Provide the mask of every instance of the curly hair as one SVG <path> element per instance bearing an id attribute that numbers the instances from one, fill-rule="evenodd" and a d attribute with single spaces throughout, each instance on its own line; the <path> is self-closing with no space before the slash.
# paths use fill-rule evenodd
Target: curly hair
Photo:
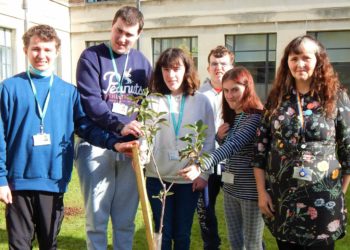
<path id="1" fill-rule="evenodd" d="M 315 54 L 317 60 L 313 74 L 310 89 L 313 93 L 317 94 L 321 104 L 325 111 L 327 117 L 332 117 L 335 111 L 337 95 L 341 87 L 338 77 L 331 64 L 329 58 L 323 45 L 317 40 L 311 36 L 307 35 L 299 36 L 292 40 L 286 47 L 280 63 L 274 83 L 267 100 L 266 109 L 272 114 L 280 106 L 283 99 L 291 90 L 294 85 L 295 87 L 295 80 L 292 75 L 288 66 L 288 57 L 291 53 L 300 54 L 302 43 L 308 40 L 314 43 L 317 47 Z"/>
<path id="2" fill-rule="evenodd" d="M 61 41 L 56 32 L 54 28 L 48 25 L 37 25 L 32 27 L 22 36 L 23 43 L 25 48 L 28 48 L 30 43 L 30 39 L 34 36 L 40 37 L 39 38 L 43 41 L 48 42 L 55 41 L 56 43 L 56 48 L 58 51 L 61 45 Z"/>
<path id="3" fill-rule="evenodd" d="M 177 64 L 181 61 L 184 63 L 185 71 L 182 85 L 181 85 L 184 95 L 193 95 L 198 88 L 200 83 L 198 75 L 194 65 L 194 63 L 190 56 L 181 49 L 177 48 L 169 48 L 162 52 L 161 54 L 158 60 L 157 60 L 150 84 L 150 92 L 153 93 L 170 94 L 171 92 L 167 86 L 164 80 L 162 73 L 162 68 L 169 68 Z"/>
<path id="4" fill-rule="evenodd" d="M 242 108 L 243 112 L 248 113 L 256 113 L 262 110 L 263 106 L 255 90 L 253 78 L 251 74 L 244 66 L 239 66 L 229 70 L 225 73 L 222 79 L 223 85 L 227 81 L 231 80 L 238 84 L 245 86 L 245 89 L 242 96 L 241 100 Z M 223 93 L 222 110 L 222 117 L 225 123 L 233 124 L 236 114 L 232 115 L 232 110 L 229 106 L 228 102 L 227 102 L 224 94 Z"/>
<path id="5" fill-rule="evenodd" d="M 211 50 L 208 56 L 208 62 L 210 65 L 210 58 L 212 55 L 216 58 L 220 58 L 226 56 L 224 55 L 229 55 L 231 64 L 232 66 L 234 63 L 234 53 L 227 48 L 223 46 L 219 45 L 218 46 Z"/>

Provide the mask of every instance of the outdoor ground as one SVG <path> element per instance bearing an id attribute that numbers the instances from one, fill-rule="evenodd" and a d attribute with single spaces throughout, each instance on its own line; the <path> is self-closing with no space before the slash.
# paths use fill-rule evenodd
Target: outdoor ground
<path id="1" fill-rule="evenodd" d="M 59 238 L 59 250 L 82 250 L 86 249 L 85 242 L 85 237 L 84 214 L 81 195 L 76 173 L 77 172 L 73 171 L 73 177 L 69 187 L 69 190 L 65 197 L 65 216 Z M 147 249 L 147 245 L 141 210 L 141 206 L 139 208 L 136 220 L 136 229 L 133 250 L 140 250 Z M 226 232 L 226 227 L 224 219 L 222 195 L 220 195 L 217 206 L 217 213 L 219 221 L 219 228 L 222 239 L 222 250 L 228 250 L 229 248 Z M 4 215 L 4 205 L 0 203 L 0 250 L 4 250 L 8 249 L 6 229 Z M 195 217 L 193 225 L 191 240 L 191 249 L 195 250 L 202 249 L 202 241 L 200 237 L 199 227 L 197 217 Z M 276 250 L 277 248 L 274 240 L 269 232 L 265 228 L 264 237 L 267 250 Z M 336 242 L 336 250 L 346 250 L 350 249 L 350 237 L 348 233 L 346 237 Z M 110 228 L 109 231 L 109 245 L 108 250 L 112 250 Z M 350 204 L 350 192 L 347 193 L 347 204 Z M 348 232 L 350 228 L 348 224 Z M 37 246 L 34 250 L 38 250 Z"/>

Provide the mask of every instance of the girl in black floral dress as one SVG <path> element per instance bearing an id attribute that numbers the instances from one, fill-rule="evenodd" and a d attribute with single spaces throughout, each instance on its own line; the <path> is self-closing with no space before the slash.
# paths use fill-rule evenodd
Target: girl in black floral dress
<path id="1" fill-rule="evenodd" d="M 350 104 L 349 97 L 341 86 L 323 46 L 315 39 L 307 35 L 298 37 L 291 41 L 285 49 L 274 85 L 267 100 L 266 109 L 257 132 L 257 152 L 253 164 L 259 197 L 259 206 L 264 216 L 265 222 L 276 239 L 279 249 L 334 249 L 334 241 L 344 236 L 346 224 L 346 208 L 344 202 L 344 195 L 350 181 Z"/>

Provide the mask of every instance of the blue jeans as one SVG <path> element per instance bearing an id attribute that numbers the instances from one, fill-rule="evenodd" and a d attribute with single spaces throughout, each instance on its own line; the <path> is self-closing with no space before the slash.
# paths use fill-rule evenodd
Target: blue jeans
<path id="1" fill-rule="evenodd" d="M 204 250 L 218 250 L 221 243 L 221 240 L 218 233 L 218 227 L 217 218 L 215 212 L 215 208 L 217 197 L 219 193 L 222 186 L 221 176 L 214 173 L 209 176 L 208 182 L 208 186 L 202 191 L 200 193 L 198 204 L 197 211 L 203 244 Z"/>
<path id="2" fill-rule="evenodd" d="M 174 184 L 171 189 L 172 195 L 167 196 L 163 223 L 162 250 L 170 250 L 174 244 L 174 250 L 185 250 L 190 249 L 190 239 L 194 213 L 196 208 L 199 194 L 199 191 L 192 191 L 192 184 Z M 152 178 L 148 177 L 146 181 L 146 187 L 152 210 L 156 233 L 159 231 L 162 205 L 159 199 L 153 197 L 158 195 L 162 189 L 160 181 L 156 178 Z M 166 183 L 167 187 L 171 184 L 170 183 Z"/>

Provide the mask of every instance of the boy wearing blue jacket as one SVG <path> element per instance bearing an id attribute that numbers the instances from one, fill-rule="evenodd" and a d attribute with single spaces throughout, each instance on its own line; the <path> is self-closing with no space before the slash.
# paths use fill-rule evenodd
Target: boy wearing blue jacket
<path id="1" fill-rule="evenodd" d="M 54 29 L 47 25 L 39 25 L 31 28 L 23 35 L 24 51 L 30 63 L 28 70 L 5 80 L 1 85 L 1 95 L 0 104 L 1 112 L 0 135 L 0 200 L 6 204 L 6 221 L 9 244 L 9 249 L 31 249 L 33 239 L 37 236 L 40 249 L 57 249 L 57 238 L 63 218 L 63 197 L 71 177 L 73 161 L 74 141 L 74 133 L 95 145 L 129 154 L 133 143 L 120 143 L 121 137 L 105 131 L 94 125 L 84 113 L 76 87 L 54 75 L 52 67 L 57 57 L 60 46 L 60 41 Z"/>

